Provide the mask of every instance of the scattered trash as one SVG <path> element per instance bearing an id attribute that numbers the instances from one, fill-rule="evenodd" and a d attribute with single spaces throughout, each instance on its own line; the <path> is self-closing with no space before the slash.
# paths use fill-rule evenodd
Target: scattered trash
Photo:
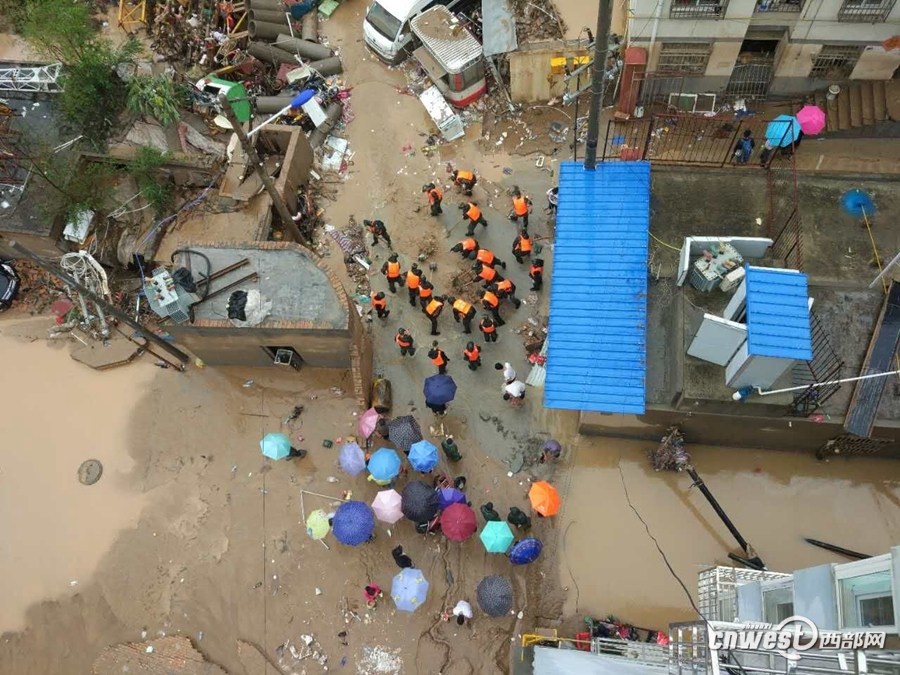
<path id="1" fill-rule="evenodd" d="M 254 379 L 250 379 L 245 382 L 241 385 L 245 388 L 253 387 L 254 383 Z"/>
<path id="2" fill-rule="evenodd" d="M 320 588 L 316 587 L 315 590 L 315 595 L 318 596 L 322 595 L 322 591 Z"/>
<path id="3" fill-rule="evenodd" d="M 155 648 L 151 645 L 148 645 L 145 649 L 145 653 L 153 653 L 154 649 Z"/>
<path id="4" fill-rule="evenodd" d="M 74 587 L 74 586 L 78 585 L 79 582 L 77 580 L 73 580 L 69 582 L 70 587 Z"/>

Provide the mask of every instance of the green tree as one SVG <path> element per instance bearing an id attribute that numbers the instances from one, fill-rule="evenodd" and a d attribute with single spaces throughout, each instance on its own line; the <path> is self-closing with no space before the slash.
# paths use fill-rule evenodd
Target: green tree
<path id="1" fill-rule="evenodd" d="M 86 50 L 95 42 L 95 32 L 92 24 L 90 7 L 81 0 L 28 0 L 24 9 L 23 35 L 38 51 L 64 64 L 69 65 L 82 59 Z"/>
<path id="2" fill-rule="evenodd" d="M 139 148 L 134 158 L 130 163 L 129 170 L 144 198 L 152 207 L 157 217 L 163 216 L 171 205 L 174 194 L 172 182 L 166 177 L 160 169 L 168 159 L 168 154 L 149 146 Z"/>
<path id="3" fill-rule="evenodd" d="M 135 75 L 128 81 L 128 89 L 127 102 L 128 108 L 135 112 L 153 117 L 165 126 L 178 121 L 179 117 L 176 88 L 172 79 L 164 75 L 151 76 L 147 75 Z"/>

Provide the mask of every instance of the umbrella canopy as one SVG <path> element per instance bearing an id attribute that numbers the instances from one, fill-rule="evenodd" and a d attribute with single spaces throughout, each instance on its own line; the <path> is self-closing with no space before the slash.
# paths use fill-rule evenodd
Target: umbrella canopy
<path id="1" fill-rule="evenodd" d="M 473 535 L 477 530 L 476 514 L 467 504 L 455 503 L 447 507 L 442 513 L 440 519 L 441 528 L 444 534 L 452 541 L 464 541 Z"/>
<path id="2" fill-rule="evenodd" d="M 402 499 L 400 494 L 391 488 L 390 490 L 383 490 L 378 493 L 372 503 L 372 508 L 377 518 L 382 521 L 392 524 L 404 517 L 401 508 L 401 503 Z"/>
<path id="3" fill-rule="evenodd" d="M 409 462 L 415 470 L 422 472 L 427 472 L 432 470 L 438 465 L 438 452 L 436 446 L 427 440 L 421 440 L 412 445 L 408 456 Z"/>
<path id="4" fill-rule="evenodd" d="M 514 535 L 507 522 L 503 521 L 489 521 L 485 526 L 479 536 L 487 552 L 492 553 L 506 553 L 510 547 L 514 540 Z"/>
<path id="5" fill-rule="evenodd" d="M 324 538 L 330 530 L 327 514 L 321 509 L 317 509 L 310 513 L 306 521 L 307 533 L 312 539 L 319 540 Z"/>
<path id="6" fill-rule="evenodd" d="M 437 491 L 439 503 L 439 507 L 443 510 L 453 504 L 465 504 L 467 501 L 465 494 L 456 488 L 441 488 Z"/>
<path id="7" fill-rule="evenodd" d="M 282 433 L 268 433 L 260 442 L 260 447 L 263 455 L 271 459 L 276 460 L 284 459 L 289 455 L 292 445 L 289 437 Z"/>
<path id="8" fill-rule="evenodd" d="M 813 105 L 806 105 L 796 114 L 796 118 L 804 134 L 811 135 L 815 135 L 821 132 L 826 126 L 826 114 L 820 107 Z"/>
<path id="9" fill-rule="evenodd" d="M 388 424 L 388 437 L 391 442 L 403 451 L 408 453 L 413 444 L 423 439 L 420 427 L 415 418 L 407 415 L 398 417 L 392 420 Z"/>
<path id="10" fill-rule="evenodd" d="M 368 504 L 360 501 L 350 501 L 344 503 L 336 510 L 333 520 L 333 532 L 338 541 L 348 546 L 357 546 L 369 540 L 374 532 L 375 522 L 375 516 Z"/>
<path id="11" fill-rule="evenodd" d="M 359 445 L 354 442 L 348 442 L 343 445 L 339 453 L 338 461 L 341 468 L 344 472 L 352 476 L 356 475 L 363 471 L 366 467 L 365 455 Z"/>
<path id="12" fill-rule="evenodd" d="M 413 612 L 426 601 L 429 587 L 429 583 L 425 578 L 421 570 L 414 568 L 403 568 L 393 579 L 391 590 L 391 595 L 399 611 Z"/>
<path id="13" fill-rule="evenodd" d="M 358 421 L 358 430 L 360 437 L 366 439 L 370 437 L 375 430 L 379 416 L 379 414 L 374 408 L 370 408 L 360 415 Z"/>
<path id="14" fill-rule="evenodd" d="M 399 473 L 401 463 L 401 459 L 394 449 L 387 448 L 379 448 L 370 458 L 368 464 L 368 469 L 373 478 L 378 481 L 389 481 L 396 477 Z"/>
<path id="15" fill-rule="evenodd" d="M 522 565 L 531 563 L 538 558 L 543 548 L 541 541 L 533 537 L 529 537 L 516 543 L 509 552 L 509 558 L 511 563 L 515 565 Z"/>
<path id="16" fill-rule="evenodd" d="M 405 516 L 412 521 L 418 523 L 429 521 L 436 516 L 439 510 L 438 496 L 434 488 L 421 481 L 412 481 L 405 486 L 402 493 L 402 511 Z"/>
<path id="17" fill-rule="evenodd" d="M 496 575 L 491 575 L 483 578 L 477 587 L 476 594 L 478 605 L 487 615 L 494 617 L 504 616 L 511 611 L 513 604 L 513 589 L 511 581 L 507 577 Z"/>
<path id="18" fill-rule="evenodd" d="M 801 129 L 800 125 L 796 118 L 789 115 L 783 114 L 778 116 L 767 125 L 765 133 L 766 140 L 774 147 L 785 147 L 790 145 L 798 139 Z"/>
<path id="19" fill-rule="evenodd" d="M 561 504 L 559 495 L 556 489 L 551 485 L 545 481 L 538 481 L 534 483 L 529 491 L 529 498 L 533 509 L 543 516 L 548 517 L 557 514 Z"/>
<path id="20" fill-rule="evenodd" d="M 448 403 L 454 399 L 457 388 L 456 384 L 452 377 L 448 375 L 436 374 L 425 379 L 423 390 L 426 402 L 435 405 L 443 405 Z"/>
<path id="21" fill-rule="evenodd" d="M 841 205 L 845 212 L 854 217 L 861 218 L 874 215 L 877 209 L 872 198 L 866 191 L 856 188 L 844 192 L 841 198 Z"/>

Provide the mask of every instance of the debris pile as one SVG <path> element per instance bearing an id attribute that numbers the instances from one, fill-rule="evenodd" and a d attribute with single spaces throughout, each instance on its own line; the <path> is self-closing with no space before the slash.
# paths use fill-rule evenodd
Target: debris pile
<path id="1" fill-rule="evenodd" d="M 690 466 L 690 454 L 684 449 L 683 437 L 678 427 L 674 426 L 669 428 L 656 449 L 647 451 L 648 457 L 655 471 L 682 471 Z"/>

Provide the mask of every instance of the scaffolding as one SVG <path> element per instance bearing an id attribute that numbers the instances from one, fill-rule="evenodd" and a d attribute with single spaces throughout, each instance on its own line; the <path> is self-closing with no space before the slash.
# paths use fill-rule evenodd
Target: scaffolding
<path id="1" fill-rule="evenodd" d="M 737 599 L 736 588 L 741 585 L 752 582 L 791 578 L 791 574 L 725 566 L 715 566 L 703 570 L 698 573 L 698 605 L 701 615 L 709 621 L 734 621 L 737 617 Z"/>
<path id="2" fill-rule="evenodd" d="M 146 0 L 135 1 L 131 0 L 120 0 L 118 11 L 118 25 L 128 33 L 132 33 L 147 25 L 147 5 Z"/>
<path id="3" fill-rule="evenodd" d="M 63 66 L 59 63 L 36 66 L 6 65 L 0 68 L 0 94 L 9 93 L 57 93 L 61 91 L 58 80 Z"/>

